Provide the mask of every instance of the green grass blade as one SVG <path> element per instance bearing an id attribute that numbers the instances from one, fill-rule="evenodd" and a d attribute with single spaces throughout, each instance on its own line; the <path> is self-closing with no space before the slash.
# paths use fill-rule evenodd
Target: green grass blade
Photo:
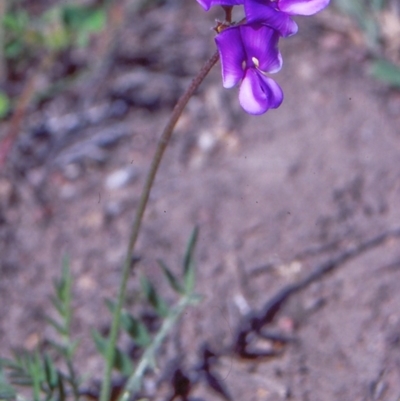
<path id="1" fill-rule="evenodd" d="M 158 294 L 155 288 L 146 276 L 142 276 L 140 282 L 141 280 L 141 286 L 144 294 L 147 300 L 152 306 L 155 310 L 158 315 L 165 318 L 168 314 L 168 307 L 166 303 Z"/>
<path id="2" fill-rule="evenodd" d="M 400 87 L 400 67 L 397 66 L 383 59 L 379 59 L 372 64 L 370 72 L 376 78 L 394 87 Z"/>
<path id="3" fill-rule="evenodd" d="M 46 381 L 50 389 L 53 390 L 57 387 L 58 383 L 58 373 L 56 368 L 54 364 L 50 358 L 46 353 L 43 358 L 43 362 L 45 373 Z"/>
<path id="4" fill-rule="evenodd" d="M 185 289 L 186 293 L 190 293 L 193 291 L 195 282 L 195 270 L 194 253 L 198 237 L 199 230 L 198 227 L 195 227 L 190 236 L 187 247 L 185 253 L 183 263 L 183 273 Z"/>
<path id="5" fill-rule="evenodd" d="M 138 346 L 142 347 L 146 347 L 151 341 L 150 335 L 145 325 L 137 319 L 136 319 L 130 314 L 125 312 L 121 316 L 121 326 L 129 335 L 135 342 Z"/>
<path id="6" fill-rule="evenodd" d="M 157 261 L 165 276 L 172 289 L 179 294 L 183 294 L 184 293 L 184 289 L 180 283 L 179 282 L 177 278 L 168 267 L 162 260 L 157 260 Z"/>
<path id="7" fill-rule="evenodd" d="M 132 363 L 128 355 L 127 355 L 117 348 L 115 350 L 115 357 L 113 363 L 113 367 L 121 372 L 125 375 L 129 375 L 132 371 L 133 367 Z M 91 333 L 97 349 L 100 354 L 104 357 L 106 357 L 108 339 L 107 341 L 97 330 L 92 330 Z"/>

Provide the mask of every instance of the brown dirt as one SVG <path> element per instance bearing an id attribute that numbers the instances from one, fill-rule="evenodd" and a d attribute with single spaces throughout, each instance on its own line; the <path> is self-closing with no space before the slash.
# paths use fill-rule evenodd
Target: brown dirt
<path id="1" fill-rule="evenodd" d="M 200 226 L 197 291 L 205 297 L 201 304 L 187 311 L 161 356 L 162 375 L 152 378 L 159 392 L 152 397 L 162 399 L 170 390 L 171 366 L 178 364 L 191 376 L 200 362 L 204 343 L 218 355 L 212 370 L 234 400 L 281 400 L 317 401 L 398 400 L 400 396 L 400 290 L 400 240 L 395 234 L 360 252 L 288 299 L 267 329 L 292 338 L 278 358 L 244 360 L 230 351 L 236 334 L 249 311 L 258 312 L 278 290 L 309 275 L 316 267 L 382 234 L 400 228 L 400 97 L 367 77 L 364 52 L 341 34 L 323 29 L 316 18 L 302 22 L 300 35 L 282 42 L 284 69 L 276 76 L 286 95 L 283 106 L 260 117 L 247 116 L 238 106 L 236 90 L 223 90 L 217 67 L 188 106 L 165 157 L 152 194 L 136 252 L 142 259 L 137 270 L 150 276 L 169 300 L 174 298 L 161 278 L 156 260 L 161 257 L 177 272 L 186 240 L 195 224 Z M 102 300 L 115 295 L 129 229 L 144 177 L 158 137 L 175 99 L 208 55 L 214 51 L 209 27 L 217 14 L 206 16 L 195 3 L 151 9 L 124 30 L 100 96 L 88 106 L 79 89 L 55 98 L 29 114 L 25 131 L 0 182 L 1 218 L 0 351 L 7 356 L 12 348 L 24 346 L 30 348 L 55 334 L 45 326 L 44 315 L 49 312 L 52 279 L 59 276 L 62 256 L 68 253 L 74 277 L 75 336 L 83 338 L 79 355 L 79 370 L 99 378 L 99 359 L 89 338 L 89 328 L 106 328 L 110 319 Z M 215 401 L 222 398 L 200 378 L 190 396 Z M 111 173 L 122 169 L 131 179 L 117 190 L 106 186 Z M 33 134 L 35 126 L 48 126 L 55 125 L 45 142 Z M 100 123 L 82 123 L 69 131 L 64 127 L 86 119 L 90 112 L 99 118 Z M 134 74 L 142 74 L 150 89 L 137 87 Z M 135 277 L 130 284 L 130 298 L 134 299 L 138 286 Z M 256 345 L 262 349 L 274 348 L 268 340 L 258 340 Z"/>

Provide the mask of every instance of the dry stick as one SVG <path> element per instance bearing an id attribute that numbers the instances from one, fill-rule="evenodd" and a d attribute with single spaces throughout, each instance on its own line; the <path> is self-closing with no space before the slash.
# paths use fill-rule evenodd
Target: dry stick
<path id="1" fill-rule="evenodd" d="M 118 1 L 108 1 L 105 7 L 106 7 L 108 18 L 107 25 L 103 32 L 98 36 L 96 61 L 90 67 L 91 77 L 85 81 L 84 86 L 90 93 L 89 102 L 95 100 L 104 86 L 97 83 L 102 81 L 107 72 L 110 67 L 113 57 L 112 57 L 117 45 L 118 39 L 123 27 L 126 25 L 127 15 L 122 2 L 117 0 Z"/>
<path id="2" fill-rule="evenodd" d="M 234 352 L 245 358 L 256 358 L 262 355 L 255 352 L 247 352 L 247 336 L 252 332 L 260 333 L 263 327 L 272 322 L 282 307 L 284 303 L 288 300 L 290 296 L 304 289 L 314 282 L 318 280 L 335 269 L 341 266 L 346 262 L 356 257 L 365 252 L 373 249 L 381 245 L 390 238 L 396 238 L 400 237 L 400 227 L 383 233 L 356 246 L 345 251 L 336 257 L 329 260 L 316 267 L 310 274 L 298 282 L 286 286 L 277 292 L 265 305 L 261 314 L 251 316 L 244 322 L 243 327 L 239 332 L 235 341 L 234 348 Z"/>
<path id="3" fill-rule="evenodd" d="M 49 70 L 55 60 L 54 54 L 49 53 L 43 57 L 36 71 L 29 77 L 27 82 L 23 89 L 23 90 L 17 101 L 14 113 L 11 119 L 8 132 L 6 134 L 0 141 L 0 169 L 4 165 L 14 143 L 20 133 L 21 127 L 26 113 L 36 93 L 37 81 L 41 74 Z"/>
<path id="4" fill-rule="evenodd" d="M 127 283 L 129 275 L 131 269 L 132 255 L 139 232 L 151 189 L 154 181 L 165 150 L 171 137 L 174 128 L 180 116 L 191 97 L 220 57 L 217 51 L 213 56 L 207 61 L 186 91 L 178 101 L 164 130 L 160 138 L 142 191 L 138 207 L 132 227 L 126 255 L 122 273 L 116 308 L 114 313 L 113 318 L 106 356 L 106 365 L 101 392 L 100 401 L 108 401 L 110 392 L 111 376 L 112 369 L 115 356 L 115 348 L 119 329 L 120 321 L 121 311 L 125 297 Z"/>

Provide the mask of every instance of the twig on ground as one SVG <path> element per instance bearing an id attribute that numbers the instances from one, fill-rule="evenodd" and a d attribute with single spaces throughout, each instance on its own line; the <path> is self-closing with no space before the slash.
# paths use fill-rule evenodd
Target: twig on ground
<path id="1" fill-rule="evenodd" d="M 350 260 L 361 255 L 363 253 L 381 245 L 390 238 L 400 237 L 400 228 L 383 233 L 344 252 L 335 258 L 333 258 L 317 266 L 308 276 L 296 283 L 288 285 L 276 293 L 265 305 L 262 312 L 258 314 L 253 314 L 246 318 L 246 322 L 242 323 L 233 346 L 233 351 L 242 358 L 251 359 L 262 357 L 276 356 L 278 353 L 274 351 L 268 353 L 248 351 L 249 342 L 248 338 L 251 333 L 260 335 L 263 328 L 274 320 L 276 316 L 290 296 L 304 289 L 314 282 L 326 275 Z"/>
<path id="2" fill-rule="evenodd" d="M 17 102 L 14 113 L 11 119 L 7 133 L 0 143 L 0 168 L 4 166 L 5 163 L 12 146 L 20 133 L 22 124 L 26 113 L 36 93 L 36 89 L 38 78 L 52 66 L 54 62 L 54 54 L 48 53 L 42 60 L 39 66 L 28 79 L 28 80 Z"/>

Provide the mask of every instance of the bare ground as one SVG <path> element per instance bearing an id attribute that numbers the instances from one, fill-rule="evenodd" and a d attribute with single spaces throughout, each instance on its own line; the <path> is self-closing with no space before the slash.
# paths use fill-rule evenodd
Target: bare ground
<path id="1" fill-rule="evenodd" d="M 187 311 L 162 353 L 161 374 L 150 378 L 145 391 L 154 399 L 164 399 L 172 391 L 169 382 L 177 365 L 196 383 L 189 396 L 193 399 L 221 400 L 221 395 L 210 387 L 205 369 L 197 378 L 204 348 L 215 352 L 210 370 L 232 400 L 380 400 L 397 401 L 400 396 L 400 267 L 399 233 L 400 225 L 400 96 L 367 77 L 365 54 L 342 35 L 323 28 L 316 20 L 303 22 L 301 34 L 282 43 L 284 69 L 276 76 L 286 95 L 282 107 L 261 117 L 249 117 L 237 106 L 236 90 L 223 90 L 217 66 L 190 104 L 175 134 L 154 187 L 136 253 L 142 258 L 137 270 L 150 276 L 170 301 L 174 297 L 162 281 L 156 261 L 160 257 L 177 270 L 188 234 L 197 223 L 200 227 L 197 291 L 205 297 L 201 304 Z M 204 60 L 214 51 L 209 28 L 214 15 L 206 17 L 194 2 L 179 9 L 171 6 L 150 10 L 125 30 L 107 75 L 107 81 L 96 100 L 85 104 L 85 94 L 77 90 L 54 99 L 30 114 L 19 143 L 0 182 L 1 218 L 0 353 L 8 355 L 11 349 L 22 346 L 32 348 L 55 334 L 44 326 L 53 279 L 59 275 L 62 256 L 67 252 L 75 279 L 75 336 L 85 337 L 80 348 L 79 369 L 99 378 L 99 361 L 89 338 L 89 328 L 106 329 L 110 318 L 102 300 L 115 295 L 130 224 L 154 146 L 174 101 Z M 280 351 L 277 357 L 248 359 L 239 354 L 236 339 L 254 315 L 262 317 L 269 300 L 283 288 L 299 282 L 328 263 L 330 271 L 291 295 L 261 328 L 280 337 L 278 342 L 260 338 L 254 330 L 249 330 L 249 352 Z M 133 278 L 130 284 L 130 304 L 134 304 L 138 280 Z M 34 134 L 39 127 L 50 132 L 43 137 Z M 126 178 L 118 187 L 115 171 Z M 151 82 L 146 90 L 134 82 Z"/>

